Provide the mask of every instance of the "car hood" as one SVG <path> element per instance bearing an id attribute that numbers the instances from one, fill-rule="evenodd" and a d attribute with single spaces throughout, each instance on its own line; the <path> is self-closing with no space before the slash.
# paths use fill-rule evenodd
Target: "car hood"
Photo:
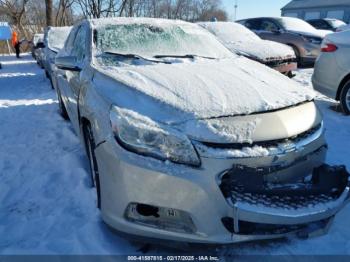
<path id="1" fill-rule="evenodd" d="M 242 42 L 226 43 L 223 44 L 231 51 L 245 56 L 263 63 L 276 60 L 283 60 L 297 57 L 296 56 L 292 48 L 286 45 L 271 41 L 267 40 L 260 40 L 262 41 L 247 42 L 243 41 Z"/>
<path id="2" fill-rule="evenodd" d="M 94 79 L 95 84 L 100 92 L 114 104 L 140 113 L 157 121 L 169 124 L 184 122 L 195 119 L 206 119 L 226 116 L 247 115 L 256 113 L 276 110 L 296 105 L 314 99 L 314 92 L 300 85 L 272 69 L 243 57 L 237 57 L 232 59 L 219 60 L 199 59 L 186 59 L 170 64 L 158 64 L 152 63 L 144 65 L 110 66 L 94 66 L 97 70 Z"/>
<path id="3" fill-rule="evenodd" d="M 289 32 L 290 32 L 303 35 L 307 36 L 316 37 L 324 38 L 327 35 L 333 33 L 332 31 L 324 30 L 307 31 L 299 31 L 289 30 Z"/>

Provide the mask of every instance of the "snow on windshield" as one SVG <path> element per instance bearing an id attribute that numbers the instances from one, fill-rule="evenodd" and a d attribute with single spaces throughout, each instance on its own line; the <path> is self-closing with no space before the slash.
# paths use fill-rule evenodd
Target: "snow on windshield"
<path id="1" fill-rule="evenodd" d="M 312 26 L 308 23 L 302 20 L 297 18 L 283 17 L 284 18 L 279 18 L 277 19 L 286 30 L 296 31 L 307 32 L 313 32 L 318 30 Z"/>
<path id="2" fill-rule="evenodd" d="M 53 50 L 56 51 L 58 51 L 63 48 L 65 41 L 67 38 L 70 32 L 72 27 L 51 27 L 48 32 L 48 47 Z"/>
<path id="3" fill-rule="evenodd" d="M 217 41 L 214 36 L 198 26 L 193 24 L 171 22 L 159 23 L 152 23 L 140 22 L 142 23 L 118 24 L 107 24 L 97 29 L 97 50 L 104 52 L 113 52 L 121 54 L 133 54 L 145 57 L 153 57 L 159 55 L 164 56 L 168 55 L 177 56 L 192 55 L 219 58 L 229 57 L 233 55 Z"/>

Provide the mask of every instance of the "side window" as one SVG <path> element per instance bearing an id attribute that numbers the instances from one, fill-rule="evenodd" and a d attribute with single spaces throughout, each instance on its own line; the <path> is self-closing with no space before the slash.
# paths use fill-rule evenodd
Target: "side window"
<path id="1" fill-rule="evenodd" d="M 76 35 L 76 31 L 78 31 L 74 28 L 73 28 L 70 33 L 65 43 L 65 44 L 64 48 L 66 53 L 68 54 L 66 55 L 71 54 L 73 48 L 74 40 Z"/>
<path id="2" fill-rule="evenodd" d="M 321 29 L 328 30 L 332 29 L 330 25 L 325 21 L 321 20 L 320 27 Z"/>
<path id="3" fill-rule="evenodd" d="M 263 20 L 261 24 L 261 30 L 270 32 L 277 31 L 279 29 L 276 24 L 269 20 Z"/>
<path id="4" fill-rule="evenodd" d="M 261 21 L 259 20 L 250 20 L 246 21 L 244 25 L 249 29 L 252 30 L 260 30 Z"/>
<path id="5" fill-rule="evenodd" d="M 80 62 L 81 62 L 85 59 L 86 55 L 86 41 L 87 43 L 86 30 L 82 27 L 80 27 L 77 32 L 75 38 L 73 45 L 72 51 L 71 53 L 72 55 L 77 57 L 77 61 Z"/>

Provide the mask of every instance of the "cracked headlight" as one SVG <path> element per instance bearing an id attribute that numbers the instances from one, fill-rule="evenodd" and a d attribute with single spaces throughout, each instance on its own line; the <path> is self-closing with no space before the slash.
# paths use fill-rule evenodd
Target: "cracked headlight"
<path id="1" fill-rule="evenodd" d="M 184 134 L 163 124 L 158 123 L 147 117 L 130 110 L 112 106 L 110 113 L 110 118 L 113 131 L 116 138 L 121 145 L 125 148 L 136 153 L 153 157 L 162 160 L 169 160 L 173 162 L 195 166 L 200 166 L 200 161 L 198 155 L 191 142 Z"/>

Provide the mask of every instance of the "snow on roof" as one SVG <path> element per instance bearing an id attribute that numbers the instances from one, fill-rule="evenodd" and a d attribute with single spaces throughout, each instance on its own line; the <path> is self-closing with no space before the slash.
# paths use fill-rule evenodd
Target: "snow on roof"
<path id="1" fill-rule="evenodd" d="M 47 38 L 48 48 L 52 49 L 52 50 L 57 52 L 61 49 L 63 48 L 65 41 L 67 38 L 72 28 L 73 27 L 49 27 L 48 30 L 47 34 Z"/>
<path id="2" fill-rule="evenodd" d="M 301 0 L 293 0 L 282 8 L 282 10 L 291 9 L 307 8 L 318 7 L 322 7 L 337 6 L 341 5 L 342 6 L 350 6 L 350 1 L 348 0 Z"/>
<path id="3" fill-rule="evenodd" d="M 271 60 L 280 59 L 288 57 L 295 57 L 294 51 L 289 47 L 285 45 L 275 42 L 263 40 L 253 32 L 244 26 L 240 24 L 232 22 L 202 22 L 198 24 L 205 28 L 216 36 L 223 45 L 227 47 L 231 51 L 243 55 L 258 59 L 264 61 Z"/>

